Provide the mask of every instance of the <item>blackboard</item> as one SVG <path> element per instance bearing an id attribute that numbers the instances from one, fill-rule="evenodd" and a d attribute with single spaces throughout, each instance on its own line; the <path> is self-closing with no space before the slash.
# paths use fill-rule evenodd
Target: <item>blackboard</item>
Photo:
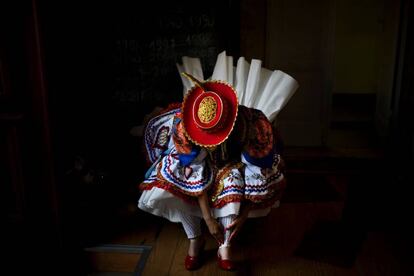
<path id="1" fill-rule="evenodd" d="M 181 61 L 182 56 L 201 57 L 205 78 L 211 74 L 218 54 L 221 50 L 234 51 L 234 45 L 238 45 L 238 40 L 234 39 L 238 34 L 237 22 L 233 18 L 238 11 L 230 1 L 172 1 L 166 2 L 162 1 L 150 4 L 119 7 L 115 12 L 115 27 L 112 34 L 113 52 L 113 99 L 120 103 L 133 103 L 145 109 L 150 109 L 157 105 L 165 105 L 169 102 L 182 100 L 182 89 L 180 77 L 176 68 L 176 63 Z"/>

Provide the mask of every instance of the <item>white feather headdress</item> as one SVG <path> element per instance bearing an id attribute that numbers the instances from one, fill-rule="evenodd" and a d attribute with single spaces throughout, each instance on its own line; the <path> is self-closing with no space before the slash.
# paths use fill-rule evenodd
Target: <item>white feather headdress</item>
<path id="1" fill-rule="evenodd" d="M 280 111 L 286 104 L 298 88 L 298 82 L 287 74 L 279 70 L 272 71 L 262 67 L 262 61 L 253 58 L 250 65 L 243 56 L 238 59 L 236 68 L 233 65 L 233 56 L 227 56 L 225 50 L 218 55 L 211 80 L 222 80 L 227 82 L 235 88 L 238 94 L 239 104 L 261 110 L 266 115 L 269 120 L 273 122 Z M 182 57 L 182 64 L 176 64 L 183 83 L 183 96 L 193 85 L 188 79 L 182 76 L 182 72 L 188 73 L 200 80 L 204 79 L 200 58 Z"/>

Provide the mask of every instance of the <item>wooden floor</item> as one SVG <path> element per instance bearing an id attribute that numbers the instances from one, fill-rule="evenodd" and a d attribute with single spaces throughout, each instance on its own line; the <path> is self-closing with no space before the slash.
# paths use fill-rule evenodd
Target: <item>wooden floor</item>
<path id="1" fill-rule="evenodd" d="M 187 239 L 179 225 L 168 223 L 163 227 L 156 241 L 143 275 L 187 275 L 191 274 L 204 275 L 224 275 L 229 274 L 252 275 L 267 275 L 271 274 L 288 275 L 298 275 L 307 271 L 317 270 L 332 274 L 345 273 L 349 270 L 339 269 L 335 267 L 293 257 L 294 252 L 300 243 L 306 229 L 311 227 L 314 215 L 324 208 L 313 204 L 285 204 L 281 208 L 273 210 L 269 216 L 258 221 L 250 222 L 235 246 L 236 258 L 240 265 L 238 272 L 224 272 L 217 267 L 215 254 L 217 246 L 213 240 L 209 239 L 206 247 L 207 263 L 198 271 L 191 273 L 184 269 L 183 261 L 187 253 Z M 337 217 L 340 208 L 332 208 L 328 217 Z"/>
<path id="2" fill-rule="evenodd" d="M 334 187 L 341 197 L 331 201 L 317 202 L 302 202 L 295 200 L 285 202 L 277 209 L 273 209 L 268 217 L 257 219 L 252 219 L 247 222 L 234 247 L 235 257 L 239 264 L 239 269 L 233 273 L 220 270 L 217 266 L 215 254 L 217 247 L 212 238 L 208 237 L 206 248 L 206 261 L 202 268 L 194 272 L 189 272 L 184 269 L 184 259 L 187 253 L 188 241 L 180 225 L 141 212 L 137 215 L 140 219 L 139 226 L 122 233 L 110 242 L 120 244 L 141 244 L 153 246 L 146 264 L 143 275 L 241 275 L 410 275 L 407 271 L 407 267 L 398 259 L 397 254 L 393 250 L 387 235 L 381 232 L 369 232 L 362 237 L 360 246 L 354 246 L 350 244 L 359 239 L 354 236 L 350 238 L 346 229 L 337 233 L 328 232 L 330 249 L 325 248 L 321 241 L 313 240 L 310 234 L 322 221 L 329 222 L 333 225 L 340 224 L 341 215 L 344 205 L 343 197 L 346 193 L 344 177 L 330 177 L 329 182 L 334 183 Z M 341 262 L 340 258 L 344 256 L 353 262 Z M 354 260 L 346 254 L 356 253 Z M 310 237 L 310 243 L 305 241 Z"/>

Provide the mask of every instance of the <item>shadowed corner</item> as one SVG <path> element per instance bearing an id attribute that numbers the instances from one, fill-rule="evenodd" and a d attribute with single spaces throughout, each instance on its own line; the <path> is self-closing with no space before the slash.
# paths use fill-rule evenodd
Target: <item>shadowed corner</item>
<path id="1" fill-rule="evenodd" d="M 295 252 L 295 255 L 304 258 L 323 262 L 347 268 L 351 268 L 355 262 L 367 237 L 368 224 L 373 222 L 368 205 L 376 205 L 381 204 L 374 199 L 368 197 L 372 194 L 372 188 L 370 183 L 379 183 L 380 180 L 373 178 L 369 172 L 370 168 L 366 168 L 367 171 L 361 174 L 357 174 L 350 178 L 347 197 L 341 219 L 337 221 L 322 220 L 316 222 L 312 228 L 305 234 L 303 239 Z"/>
<path id="2" fill-rule="evenodd" d="M 323 262 L 342 267 L 351 268 L 354 264 L 366 236 L 364 232 L 346 223 L 331 221 L 322 221 L 317 223 L 316 223 L 312 230 L 306 233 L 301 243 L 295 252 L 296 256 Z"/>

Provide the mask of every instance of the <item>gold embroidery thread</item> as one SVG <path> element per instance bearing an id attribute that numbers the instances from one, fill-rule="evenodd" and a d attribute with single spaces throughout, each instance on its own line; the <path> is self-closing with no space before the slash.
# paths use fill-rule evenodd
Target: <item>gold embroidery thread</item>
<path id="1" fill-rule="evenodd" d="M 201 122 L 206 124 L 209 123 L 215 118 L 217 110 L 217 104 L 216 100 L 213 97 L 210 96 L 206 97 L 200 102 L 197 114 Z"/>

